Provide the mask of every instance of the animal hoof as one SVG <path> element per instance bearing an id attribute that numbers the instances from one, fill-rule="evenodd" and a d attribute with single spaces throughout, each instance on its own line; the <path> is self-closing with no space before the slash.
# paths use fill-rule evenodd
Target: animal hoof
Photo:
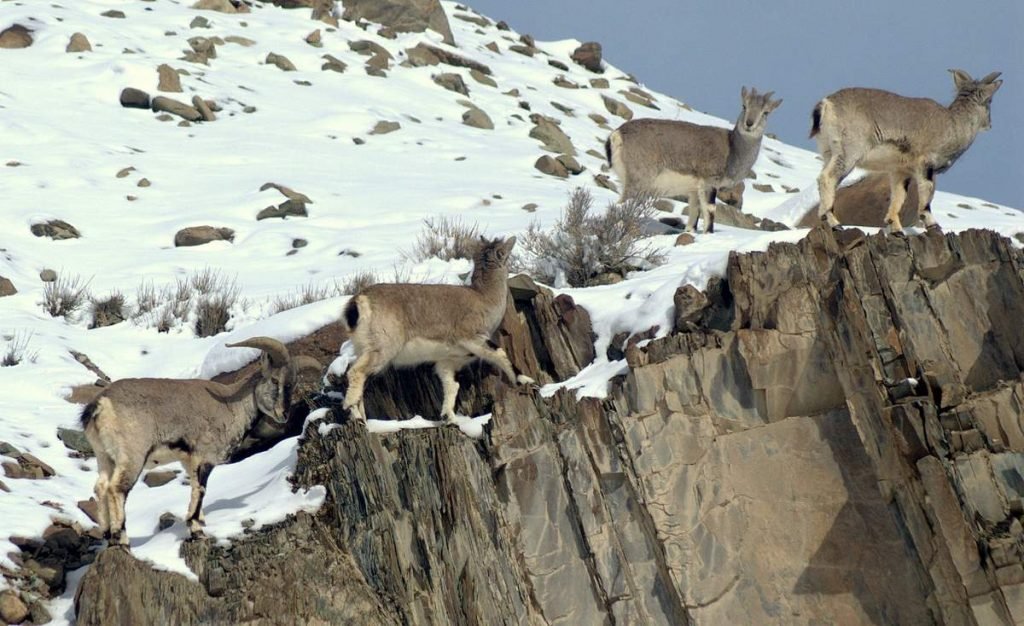
<path id="1" fill-rule="evenodd" d="M 521 374 L 516 377 L 516 382 L 521 385 L 531 385 L 536 383 L 536 381 L 530 377 L 522 374 Z"/>

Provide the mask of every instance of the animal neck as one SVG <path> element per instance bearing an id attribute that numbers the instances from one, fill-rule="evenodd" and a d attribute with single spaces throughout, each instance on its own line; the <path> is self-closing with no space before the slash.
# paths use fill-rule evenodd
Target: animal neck
<path id="1" fill-rule="evenodd" d="M 948 151 L 953 160 L 965 151 L 973 142 L 977 135 L 982 129 L 984 112 L 967 96 L 958 95 L 948 107 L 950 121 L 948 135 L 946 143 Z"/>
<path id="2" fill-rule="evenodd" d="M 481 264 L 475 264 L 471 280 L 470 287 L 488 299 L 494 301 L 497 305 L 505 298 L 507 291 L 508 270 L 504 267 L 496 268 L 488 268 Z"/>
<path id="3" fill-rule="evenodd" d="M 255 392 L 256 386 L 262 375 L 261 369 L 257 368 L 249 374 L 240 378 L 233 383 L 223 385 L 222 398 L 230 407 L 233 413 L 238 419 L 238 424 L 244 431 L 259 413 L 255 401 Z"/>
<path id="4" fill-rule="evenodd" d="M 729 152 L 726 163 L 725 176 L 729 181 L 737 182 L 746 177 L 756 160 L 759 152 L 762 140 L 762 133 L 753 134 L 741 132 L 739 128 L 742 120 L 738 120 L 735 127 L 729 132 Z"/>

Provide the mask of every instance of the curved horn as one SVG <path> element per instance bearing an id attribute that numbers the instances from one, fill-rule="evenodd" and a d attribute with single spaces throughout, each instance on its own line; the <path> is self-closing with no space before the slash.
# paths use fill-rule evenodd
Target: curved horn
<path id="1" fill-rule="evenodd" d="M 980 83 L 991 83 L 997 79 L 1001 74 L 998 70 L 987 75 L 979 80 Z"/>
<path id="2" fill-rule="evenodd" d="M 269 355 L 272 367 L 280 367 L 289 363 L 290 357 L 286 346 L 278 340 L 269 337 L 261 336 L 251 338 L 243 341 L 231 344 L 224 344 L 228 347 L 246 347 L 255 348 L 263 351 Z"/>
<path id="3" fill-rule="evenodd" d="M 297 355 L 292 358 L 291 362 L 295 372 L 298 373 L 305 371 L 314 371 L 319 374 L 326 368 L 317 360 L 313 357 L 306 355 Z"/>

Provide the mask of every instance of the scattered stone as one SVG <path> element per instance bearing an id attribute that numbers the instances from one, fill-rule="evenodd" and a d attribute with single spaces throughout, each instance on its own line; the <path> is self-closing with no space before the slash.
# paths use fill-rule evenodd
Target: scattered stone
<path id="1" fill-rule="evenodd" d="M 560 61 L 553 59 L 549 59 L 548 62 L 549 65 L 563 71 L 569 71 L 569 67 L 564 63 Z"/>
<path id="2" fill-rule="evenodd" d="M 745 181 L 740 181 L 731 187 L 721 188 L 718 190 L 717 197 L 718 201 L 742 210 L 743 202 L 743 194 L 745 190 Z"/>
<path id="3" fill-rule="evenodd" d="M 536 54 L 536 49 L 526 46 L 519 44 L 514 44 L 509 46 L 509 50 L 513 51 L 528 57 L 532 57 Z"/>
<path id="4" fill-rule="evenodd" d="M 95 523 L 99 523 L 98 508 L 98 504 L 95 498 L 91 498 L 87 500 L 81 500 L 77 502 L 77 505 L 80 510 Z"/>
<path id="5" fill-rule="evenodd" d="M 493 122 L 486 112 L 474 106 L 462 114 L 462 123 L 471 127 L 490 130 L 494 128 Z"/>
<path id="6" fill-rule="evenodd" d="M 327 61 L 321 66 L 321 71 L 334 71 L 340 73 L 344 73 L 347 68 L 346 64 L 340 60 L 329 54 L 326 54 L 321 57 Z"/>
<path id="7" fill-rule="evenodd" d="M 582 172 L 584 168 L 579 163 L 574 157 L 566 154 L 562 154 L 555 158 L 572 174 L 577 175 Z"/>
<path id="8" fill-rule="evenodd" d="M 177 71 L 167 64 L 162 64 L 157 68 L 158 74 L 158 91 L 169 92 L 183 92 L 180 81 L 180 76 Z"/>
<path id="9" fill-rule="evenodd" d="M 203 121 L 215 121 L 216 117 L 212 108 L 207 101 L 203 100 L 199 95 L 194 95 L 192 101 L 193 107 L 197 109 L 202 116 Z"/>
<path id="10" fill-rule="evenodd" d="M 606 157 L 603 153 L 591 148 L 587 150 L 585 154 L 586 154 L 602 162 L 603 163 L 602 167 L 607 166 Z"/>
<path id="11" fill-rule="evenodd" d="M 559 74 L 553 81 L 554 84 L 562 88 L 573 89 L 579 89 L 579 85 Z"/>
<path id="12" fill-rule="evenodd" d="M 192 122 L 203 120 L 202 114 L 194 107 L 180 101 L 164 96 L 157 96 L 152 99 L 151 104 L 152 111 L 157 112 L 165 112 L 173 114 Z"/>
<path id="13" fill-rule="evenodd" d="M 92 51 L 91 45 L 87 37 L 82 32 L 76 32 L 71 36 L 66 48 L 66 53 L 76 53 Z"/>
<path id="14" fill-rule="evenodd" d="M 306 247 L 308 244 L 308 240 L 301 238 L 295 238 L 292 242 L 292 249 L 298 249 Z"/>
<path id="15" fill-rule="evenodd" d="M 678 332 L 691 332 L 697 329 L 705 311 L 709 305 L 709 301 L 706 295 L 692 285 L 687 284 L 678 288 L 674 294 L 675 316 L 675 327 Z M 678 239 L 682 239 L 687 234 L 692 241 L 694 236 L 684 233 Z"/>
<path id="16" fill-rule="evenodd" d="M 126 18 L 126 14 L 122 11 L 118 10 L 109 10 L 99 14 L 105 17 L 118 19 L 122 19 Z"/>
<path id="17" fill-rule="evenodd" d="M 321 29 L 316 29 L 305 37 L 304 41 L 308 44 L 315 47 L 322 47 Z"/>
<path id="18" fill-rule="evenodd" d="M 261 192 L 270 189 L 276 190 L 288 199 L 306 204 L 313 204 L 314 202 L 305 194 L 297 191 L 287 186 L 272 182 L 267 182 L 260 186 L 259 191 Z"/>
<path id="19" fill-rule="evenodd" d="M 531 213 L 535 212 L 538 207 L 538 204 L 534 203 L 527 203 L 521 207 L 522 209 L 523 210 Z"/>
<path id="20" fill-rule="evenodd" d="M 215 241 L 224 241 L 233 242 L 234 236 L 234 232 L 232 229 L 223 227 L 219 228 L 207 225 L 188 227 L 180 230 L 175 234 L 174 241 L 175 247 L 186 247 L 202 245 Z"/>
<path id="21" fill-rule="evenodd" d="M 610 87 L 610 84 L 608 80 L 604 78 L 593 78 L 589 80 L 591 87 L 599 89 L 605 89 Z"/>
<path id="22" fill-rule="evenodd" d="M 606 174 L 596 174 L 594 177 L 594 181 L 597 186 L 610 190 L 617 193 L 618 191 L 617 187 Z"/>
<path id="23" fill-rule="evenodd" d="M 308 217 L 308 212 L 304 203 L 293 200 L 287 200 L 277 206 L 266 207 L 257 214 L 257 221 L 261 220 L 274 218 L 301 217 Z"/>
<path id="24" fill-rule="evenodd" d="M 532 114 L 529 120 L 536 125 L 529 131 L 529 137 L 539 140 L 547 150 L 562 154 L 575 155 L 576 151 L 570 139 L 561 129 L 557 120 L 540 114 Z"/>
<path id="25" fill-rule="evenodd" d="M 377 30 L 377 35 L 383 38 L 393 40 L 397 40 L 398 34 L 394 29 L 384 26 Z"/>
<path id="26" fill-rule="evenodd" d="M 487 75 L 491 75 L 492 71 L 487 65 L 442 48 L 422 43 L 413 48 L 407 49 L 407 53 L 414 50 L 421 50 L 437 58 L 439 62 L 444 64 L 478 71 Z M 430 58 L 424 55 L 424 58 Z"/>
<path id="27" fill-rule="evenodd" d="M 568 178 L 569 174 L 568 170 L 564 164 L 558 160 L 548 155 L 543 155 L 535 162 L 534 167 L 541 172 L 545 174 L 562 178 Z"/>
<path id="28" fill-rule="evenodd" d="M 463 21 L 471 23 L 484 28 L 492 25 L 492 22 L 483 16 L 460 14 L 462 13 L 453 14 L 454 17 Z"/>
<path id="29" fill-rule="evenodd" d="M 495 80 L 494 80 L 482 72 L 476 69 L 470 69 L 470 75 L 476 82 L 492 87 L 497 88 L 498 86 Z"/>
<path id="30" fill-rule="evenodd" d="M 170 512 L 165 512 L 159 517 L 158 524 L 158 531 L 168 530 L 167 529 L 173 526 L 178 519 L 176 515 Z"/>
<path id="31" fill-rule="evenodd" d="M 508 24 L 503 20 L 502 20 L 498 22 L 497 21 L 496 28 L 499 30 L 505 31 L 509 31 L 511 30 Z"/>
<path id="32" fill-rule="evenodd" d="M 350 21 L 366 20 L 386 26 L 397 32 L 422 32 L 428 28 L 441 34 L 445 43 L 455 46 L 455 41 L 447 17 L 439 0 L 345 0 L 343 19 Z"/>
<path id="33" fill-rule="evenodd" d="M 452 73 L 443 73 L 432 76 L 433 82 L 448 90 L 468 96 L 469 90 L 460 74 Z"/>
<path id="34" fill-rule="evenodd" d="M 210 23 L 208 19 L 202 16 L 197 16 L 190 22 L 189 27 L 190 29 L 201 28 L 210 28 Z"/>
<path id="35" fill-rule="evenodd" d="M 497 43 L 492 41 L 485 45 L 485 48 L 495 53 L 500 54 L 500 49 Z"/>
<path id="36" fill-rule="evenodd" d="M 536 49 L 536 42 L 533 36 L 528 34 L 520 34 L 520 42 L 529 47 Z"/>
<path id="37" fill-rule="evenodd" d="M 2 465 L 6 476 L 13 479 L 43 479 L 52 477 L 56 474 L 52 467 L 42 461 L 30 453 L 13 451 L 15 452 L 4 452 L 3 454 L 14 458 L 16 462 L 4 462 Z"/>
<path id="38" fill-rule="evenodd" d="M 240 13 L 249 13 L 248 6 L 241 2 L 236 3 L 229 0 L 199 0 L 191 6 L 193 9 L 214 11 L 231 14 Z"/>
<path id="39" fill-rule="evenodd" d="M 551 101 L 550 104 L 555 108 L 564 114 L 570 117 L 575 117 L 575 113 L 573 108 L 567 106 L 560 103 L 556 101 Z"/>
<path id="40" fill-rule="evenodd" d="M 10 160 L 12 161 L 8 161 L 4 164 L 8 167 L 18 167 L 24 164 L 19 161 L 15 160 Z"/>
<path id="41" fill-rule="evenodd" d="M 653 102 L 653 98 L 649 96 L 645 97 L 632 89 L 628 91 L 620 91 L 621 94 L 628 100 L 634 103 L 651 109 L 660 110 L 658 106 Z"/>
<path id="42" fill-rule="evenodd" d="M 686 233 L 684 232 L 679 235 L 676 240 L 674 246 L 684 246 L 689 245 L 695 242 L 695 237 L 690 233 Z"/>
<path id="43" fill-rule="evenodd" d="M 42 282 L 55 282 L 57 278 L 57 274 L 54 270 L 50 269 L 44 269 L 40 272 L 39 277 Z"/>
<path id="44" fill-rule="evenodd" d="M 19 624 L 25 621 L 29 616 L 29 611 L 28 607 L 14 590 L 10 589 L 6 589 L 0 592 L 0 619 L 5 624 Z"/>
<path id="45" fill-rule="evenodd" d="M 10 279 L 0 276 L 0 297 L 3 297 L 13 295 L 17 293 L 17 290 Z"/>
<path id="46" fill-rule="evenodd" d="M 670 213 L 674 213 L 674 204 L 669 200 L 661 198 L 656 200 L 653 204 L 654 208 L 657 210 Z"/>
<path id="47" fill-rule="evenodd" d="M 605 95 L 602 95 L 602 99 L 608 112 L 624 119 L 629 120 L 633 118 L 633 112 L 623 103 L 615 99 Z"/>
<path id="48" fill-rule="evenodd" d="M 58 437 L 68 449 L 75 451 L 87 457 L 93 456 L 94 452 L 83 431 L 76 429 L 58 427 L 57 432 Z"/>
<path id="49" fill-rule="evenodd" d="M 599 126 L 603 128 L 609 128 L 607 124 L 608 123 L 608 119 L 601 115 L 596 113 L 589 113 L 587 116 Z"/>
<path id="50" fill-rule="evenodd" d="M 232 43 L 246 47 L 250 47 L 256 44 L 256 41 L 245 37 L 234 35 L 229 35 L 224 38 L 225 42 Z"/>
<path id="51" fill-rule="evenodd" d="M 586 42 L 574 50 L 571 56 L 572 61 L 595 73 L 603 73 L 602 58 L 602 47 L 600 43 L 596 42 Z"/>
<path id="52" fill-rule="evenodd" d="M 384 135 L 399 130 L 401 126 L 400 122 L 382 120 L 377 122 L 373 128 L 368 134 L 373 135 Z"/>
<path id="53" fill-rule="evenodd" d="M 431 47 L 421 43 L 414 47 L 406 49 L 406 60 L 408 64 L 414 67 L 432 66 L 440 64 L 440 58 L 431 48 Z"/>
<path id="54" fill-rule="evenodd" d="M 265 63 L 269 65 L 273 65 L 284 71 L 296 71 L 296 67 L 287 57 L 271 52 L 266 57 Z"/>
<path id="55" fill-rule="evenodd" d="M 174 480 L 178 474 L 178 470 L 157 470 L 147 472 L 143 478 L 143 482 L 148 486 L 153 488 L 162 486 Z"/>
<path id="56" fill-rule="evenodd" d="M 781 186 L 786 193 L 799 193 L 800 189 L 800 188 L 796 187 L 792 187 L 787 185 L 781 185 Z"/>
<path id="57" fill-rule="evenodd" d="M 26 48 L 32 45 L 33 41 L 30 30 L 20 24 L 14 24 L 0 32 L 0 49 L 15 49 Z"/>
<path id="58" fill-rule="evenodd" d="M 353 137 L 352 140 L 355 145 L 364 145 L 366 141 L 359 137 Z"/>
<path id="59" fill-rule="evenodd" d="M 79 231 L 72 225 L 62 220 L 51 220 L 31 225 L 30 229 L 33 234 L 38 237 L 49 237 L 55 240 L 76 239 L 81 236 Z"/>
<path id="60" fill-rule="evenodd" d="M 193 37 L 188 39 L 191 51 L 186 52 L 184 59 L 188 61 L 208 65 L 208 61 L 217 57 L 216 48 L 216 40 L 204 37 Z"/>
<path id="61" fill-rule="evenodd" d="M 150 98 L 149 94 L 139 89 L 129 87 L 122 90 L 120 94 L 120 104 L 126 108 L 150 109 Z"/>

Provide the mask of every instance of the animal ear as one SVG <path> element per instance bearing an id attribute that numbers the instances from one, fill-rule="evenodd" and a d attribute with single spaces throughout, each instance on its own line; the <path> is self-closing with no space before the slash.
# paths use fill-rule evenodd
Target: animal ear
<path id="1" fill-rule="evenodd" d="M 974 81 L 967 72 L 957 69 L 950 69 L 949 72 L 953 75 L 954 83 L 957 89 L 960 90 L 964 88 Z"/>
<path id="2" fill-rule="evenodd" d="M 516 236 L 511 236 L 504 241 L 502 245 L 502 250 L 506 256 L 510 254 L 516 242 Z"/>
<path id="3" fill-rule="evenodd" d="M 996 91 L 997 91 L 1004 81 L 1000 80 L 995 80 L 994 82 L 987 84 L 981 85 L 980 90 L 984 95 L 986 99 L 991 99 Z"/>
<path id="4" fill-rule="evenodd" d="M 749 94 L 747 89 L 744 85 L 741 88 L 741 97 L 745 102 L 747 99 Z"/>
<path id="5" fill-rule="evenodd" d="M 992 72 L 979 80 L 978 82 L 988 84 L 993 83 L 1002 73 L 998 71 L 994 71 L 996 72 Z"/>
<path id="6" fill-rule="evenodd" d="M 776 109 L 781 105 L 783 101 L 782 99 L 778 99 L 773 101 L 771 100 L 767 103 L 765 111 L 766 113 L 770 113 Z"/>

